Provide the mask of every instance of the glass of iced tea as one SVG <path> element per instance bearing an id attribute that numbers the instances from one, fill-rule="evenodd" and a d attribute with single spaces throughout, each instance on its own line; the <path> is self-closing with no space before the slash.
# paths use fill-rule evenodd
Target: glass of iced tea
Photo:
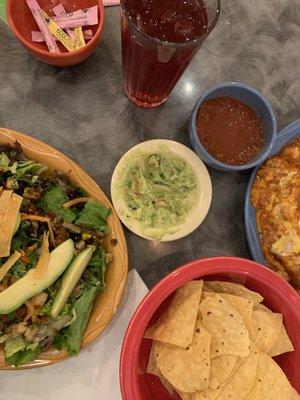
<path id="1" fill-rule="evenodd" d="M 124 90 L 129 99 L 139 106 L 148 107 L 156 107 L 164 103 L 175 85 L 203 42 L 212 30 L 217 22 L 220 11 L 220 0 L 121 0 L 122 59 L 123 63 L 123 82 Z"/>

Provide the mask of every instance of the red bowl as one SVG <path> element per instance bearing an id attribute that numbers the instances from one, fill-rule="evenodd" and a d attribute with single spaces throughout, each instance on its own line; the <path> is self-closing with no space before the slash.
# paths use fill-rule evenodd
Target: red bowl
<path id="1" fill-rule="evenodd" d="M 46 11 L 49 15 L 53 15 L 52 8 L 61 3 L 62 3 L 68 12 L 91 7 L 97 5 L 99 6 L 98 16 L 99 18 L 98 25 L 87 27 L 93 31 L 93 38 L 87 42 L 85 46 L 69 53 L 59 42 L 58 46 L 62 53 L 50 53 L 45 43 L 40 43 L 32 42 L 31 37 L 31 31 L 35 31 L 39 29 L 25 0 L 7 0 L 6 11 L 8 22 L 13 32 L 17 38 L 30 54 L 34 56 L 41 61 L 50 64 L 58 66 L 69 66 L 77 64 L 85 60 L 95 51 L 100 40 L 101 34 L 103 30 L 105 14 L 104 13 L 104 6 L 102 0 L 38 0 L 40 7 Z"/>
<path id="2" fill-rule="evenodd" d="M 167 276 L 152 289 L 144 299 L 136 311 L 130 323 L 125 336 L 121 353 L 120 366 L 120 383 L 123 400 L 150 400 L 157 399 L 161 400 L 180 399 L 177 395 L 171 396 L 164 388 L 157 377 L 146 373 L 147 366 L 152 340 L 143 339 L 143 335 L 146 329 L 154 323 L 166 308 L 170 301 L 174 292 L 185 283 L 193 279 L 223 280 L 242 283 L 250 289 L 259 292 L 264 298 L 264 304 L 274 311 L 282 313 L 285 326 L 295 349 L 293 353 L 287 353 L 275 359 L 283 369 L 293 386 L 300 392 L 299 368 L 300 362 L 300 297 L 290 285 L 269 269 L 249 260 L 230 257 L 218 257 L 197 260 L 181 267 Z"/>

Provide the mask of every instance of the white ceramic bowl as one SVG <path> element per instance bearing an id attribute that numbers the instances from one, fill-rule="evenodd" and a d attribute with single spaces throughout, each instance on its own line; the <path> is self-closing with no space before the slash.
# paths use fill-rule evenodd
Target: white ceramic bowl
<path id="1" fill-rule="evenodd" d="M 142 154 L 157 152 L 163 149 L 167 149 L 172 155 L 177 156 L 185 160 L 193 170 L 198 180 L 198 201 L 196 205 L 187 216 L 186 221 L 176 229 L 175 233 L 166 233 L 159 241 L 171 241 L 179 239 L 186 236 L 195 230 L 202 222 L 206 216 L 210 207 L 212 195 L 212 189 L 211 180 L 207 169 L 204 164 L 192 150 L 185 146 L 175 141 L 160 139 L 156 139 L 140 143 L 131 149 L 121 158 L 114 171 L 111 183 L 111 196 L 114 207 L 119 217 L 125 226 L 137 235 L 147 239 L 153 240 L 153 236 L 147 236 L 137 220 L 126 217 L 130 213 L 122 195 L 122 191 L 120 183 L 123 181 L 125 172 L 129 163 L 136 157 Z"/>

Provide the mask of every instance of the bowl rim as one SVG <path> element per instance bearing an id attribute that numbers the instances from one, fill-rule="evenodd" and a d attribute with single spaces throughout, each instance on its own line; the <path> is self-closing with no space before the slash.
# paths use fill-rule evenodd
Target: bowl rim
<path id="1" fill-rule="evenodd" d="M 95 34 L 89 42 L 84 46 L 79 49 L 70 52 L 60 53 L 52 53 L 46 50 L 40 49 L 33 44 L 29 41 L 25 39 L 16 26 L 12 17 L 13 12 L 12 5 L 13 0 L 7 0 L 6 7 L 6 14 L 9 25 L 14 34 L 21 43 L 32 52 L 41 57 L 48 57 L 54 60 L 57 59 L 66 59 L 71 56 L 80 55 L 93 46 L 97 42 L 100 37 L 101 33 L 103 29 L 105 18 L 105 11 L 104 7 L 103 0 L 97 0 L 100 15 L 97 30 Z"/>
<path id="2" fill-rule="evenodd" d="M 207 38 L 217 25 L 220 16 L 221 10 L 221 0 L 216 0 L 216 10 L 215 15 L 212 21 L 209 25 L 207 31 L 193 39 L 186 42 L 172 42 L 156 38 L 145 32 L 141 29 L 138 26 L 130 16 L 125 6 L 125 0 L 120 0 L 120 6 L 121 10 L 125 17 L 128 23 L 134 30 L 136 32 L 146 39 L 155 43 L 162 46 L 169 47 L 186 48 L 190 46 L 194 46 L 200 43 L 200 44 Z"/>
<path id="3" fill-rule="evenodd" d="M 293 309 L 300 308 L 300 297 L 296 291 L 285 281 L 274 272 L 259 264 L 251 260 L 237 257 L 226 257 L 211 257 L 203 258 L 187 263 L 176 269 L 165 277 L 154 286 L 144 298 L 136 310 L 129 324 L 125 334 L 120 355 L 119 370 L 119 379 L 121 392 L 123 400 L 138 400 L 138 389 L 136 379 L 136 368 L 140 345 L 142 341 L 143 334 L 151 318 L 157 309 L 168 296 L 188 281 L 199 278 L 203 278 L 217 274 L 231 273 L 235 276 L 246 277 L 256 280 L 263 281 L 275 290 L 277 294 L 280 293 L 285 300 Z M 300 322 L 300 310 L 298 316 L 295 312 L 295 318 Z M 130 359 L 127 358 L 129 353 Z"/>
<path id="4" fill-rule="evenodd" d="M 265 159 L 269 157 L 273 147 L 277 132 L 277 120 L 273 109 L 270 103 L 264 95 L 252 86 L 239 82 L 231 81 L 233 82 L 227 82 L 215 85 L 207 90 L 199 97 L 194 106 L 191 114 L 189 128 L 190 134 L 195 142 L 196 146 L 198 146 L 203 154 L 209 161 L 211 167 L 221 168 L 222 169 L 231 172 L 247 170 L 252 168 L 262 163 Z M 245 164 L 236 166 L 224 163 L 213 157 L 205 148 L 202 144 L 197 133 L 196 120 L 198 110 L 209 95 L 219 89 L 224 89 L 226 88 L 239 88 L 249 92 L 253 96 L 258 97 L 265 105 L 271 117 L 272 129 L 272 133 L 270 142 L 266 148 L 262 151 L 256 161 L 252 161 Z"/>

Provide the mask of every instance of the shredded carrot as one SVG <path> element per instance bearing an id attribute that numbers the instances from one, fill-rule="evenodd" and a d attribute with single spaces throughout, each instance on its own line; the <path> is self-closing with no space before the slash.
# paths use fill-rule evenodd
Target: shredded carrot
<path id="1" fill-rule="evenodd" d="M 63 204 L 64 209 L 65 208 L 68 208 L 73 206 L 79 203 L 87 202 L 92 199 L 89 197 L 79 197 L 81 198 L 77 198 L 69 201 Z"/>
<path id="2" fill-rule="evenodd" d="M 31 262 L 30 261 L 29 257 L 25 254 L 21 255 L 20 259 L 27 264 Z"/>
<path id="3" fill-rule="evenodd" d="M 0 268 L 0 283 L 10 269 L 16 262 L 21 256 L 21 253 L 17 251 L 15 251 Z"/>
<path id="4" fill-rule="evenodd" d="M 49 246 L 48 234 L 44 233 L 42 243 L 40 256 L 37 264 L 35 268 L 35 274 L 36 278 L 41 279 L 45 273 L 45 271 L 48 265 L 50 257 Z"/>
<path id="5" fill-rule="evenodd" d="M 29 214 L 21 213 L 21 220 L 30 220 L 43 222 L 47 222 L 51 220 L 51 218 L 49 217 L 41 216 L 37 215 L 33 215 Z"/>
<path id="6" fill-rule="evenodd" d="M 50 221 L 47 221 L 48 228 L 49 232 L 50 240 L 53 246 L 54 248 L 55 246 L 55 240 L 53 231 L 52 226 Z"/>

